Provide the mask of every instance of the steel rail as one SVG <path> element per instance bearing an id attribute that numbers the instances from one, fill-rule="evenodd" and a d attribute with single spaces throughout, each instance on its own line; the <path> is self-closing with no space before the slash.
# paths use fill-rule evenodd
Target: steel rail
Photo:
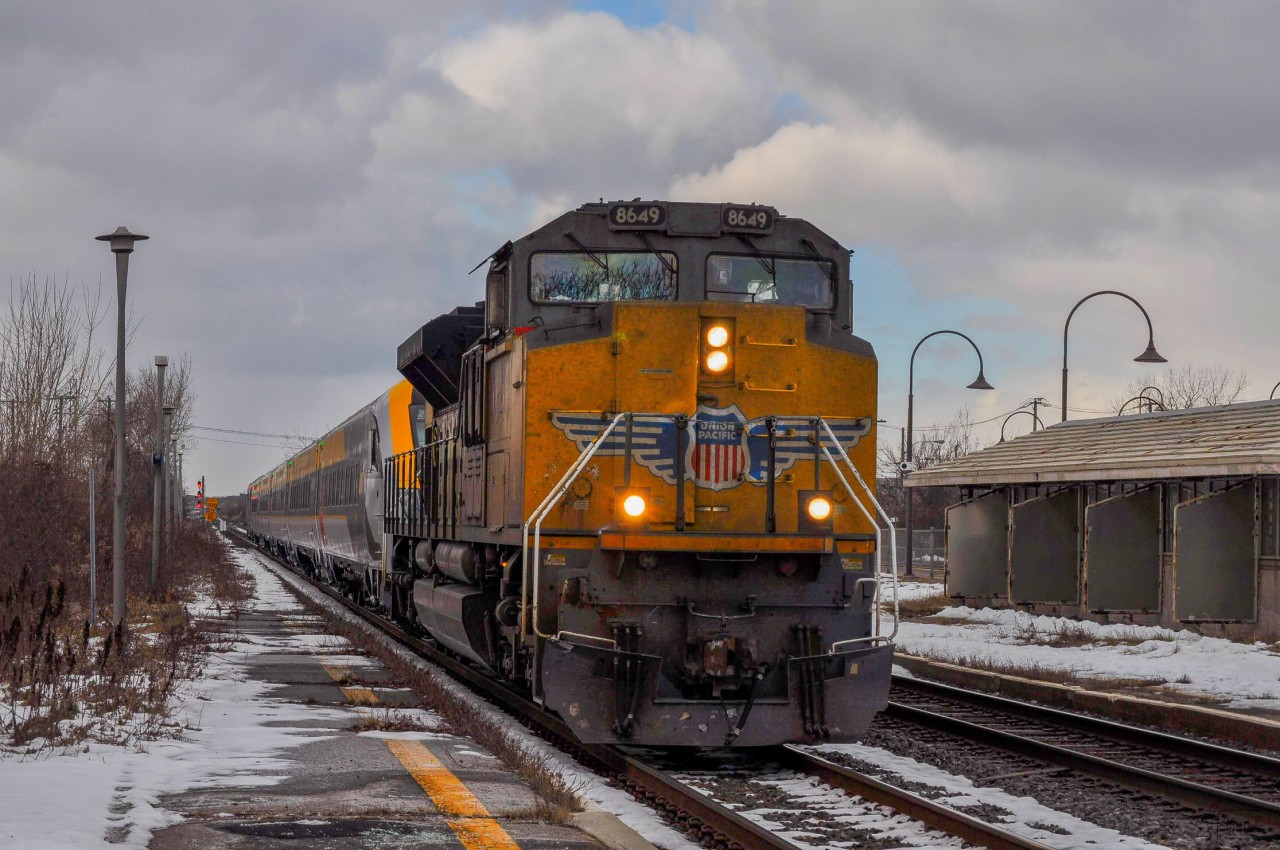
<path id="1" fill-rule="evenodd" d="M 1012 752 L 1027 755 L 1123 785 L 1139 788 L 1179 802 L 1245 819 L 1275 828 L 1280 826 L 1280 804 L 1115 760 L 1083 752 L 1068 746 L 1047 743 L 1034 738 L 891 700 L 885 714 L 911 723 L 941 730 Z M 1040 717 L 1047 722 L 1056 722 L 1056 716 L 1068 713 L 1045 708 Z M 971 693 L 948 687 L 948 698 L 970 699 Z M 1016 703 L 1019 712 L 1035 711 L 1039 708 L 1025 703 Z M 1126 726 L 1126 733 L 1140 734 L 1148 731 Z M 1239 759 L 1265 758 L 1239 752 Z M 1159 733 L 1149 733 L 1167 739 L 1177 737 Z M 1078 716 L 1069 715 L 1073 724 Z"/>
<path id="2" fill-rule="evenodd" d="M 792 745 L 783 745 L 774 755 L 786 767 L 820 779 L 824 783 L 875 803 L 889 807 L 934 829 L 962 839 L 966 842 L 994 850 L 1049 850 L 1046 845 L 854 770 Z"/>
<path id="3" fill-rule="evenodd" d="M 581 743 L 561 719 L 545 711 L 502 681 L 446 654 L 427 641 L 411 634 L 393 621 L 369 611 L 330 586 L 313 581 L 276 557 L 263 552 L 241 536 L 246 544 L 339 603 L 346 609 L 404 646 L 440 667 L 452 677 L 506 711 L 525 721 L 538 734 L 549 739 L 561 749 L 580 757 L 590 768 L 613 777 L 616 782 L 639 799 L 667 816 L 697 840 L 730 850 L 753 850 L 760 848 L 795 850 L 797 845 L 753 822 L 671 777 L 614 747 Z"/>
<path id="4" fill-rule="evenodd" d="M 988 708 L 1085 732 L 1119 739 L 1165 752 L 1171 755 L 1191 757 L 1236 770 L 1245 769 L 1280 784 L 1280 758 L 1260 754 L 1160 731 L 1010 698 L 931 681 L 894 675 L 891 680 L 894 688 L 953 699 L 984 708 Z"/>

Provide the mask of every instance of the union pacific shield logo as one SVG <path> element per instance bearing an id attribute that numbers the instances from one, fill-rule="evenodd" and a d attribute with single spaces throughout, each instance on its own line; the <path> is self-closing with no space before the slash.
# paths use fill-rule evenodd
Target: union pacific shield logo
<path id="1" fill-rule="evenodd" d="M 691 479 L 697 487 L 714 490 L 730 489 L 745 483 L 762 487 L 767 481 L 770 436 L 767 417 L 748 420 L 736 404 L 723 409 L 700 405 L 689 420 L 680 460 L 686 479 Z M 840 446 L 849 451 L 871 430 L 873 418 L 826 419 L 826 430 L 816 431 L 814 417 L 782 416 L 774 418 L 775 475 L 781 476 L 798 462 L 820 460 L 819 445 L 838 455 Z M 663 482 L 673 486 L 676 481 L 678 433 L 672 416 L 637 413 L 629 430 L 619 425 L 597 449 L 596 457 L 628 456 Z M 582 452 L 588 449 L 603 433 L 612 416 L 600 411 L 551 411 L 551 423 Z"/>
<path id="2" fill-rule="evenodd" d="M 713 408 L 699 406 L 694 424 L 686 467 L 696 486 L 717 491 L 738 486 L 742 475 L 749 465 L 745 431 L 746 417 L 736 405 L 726 408 Z"/>

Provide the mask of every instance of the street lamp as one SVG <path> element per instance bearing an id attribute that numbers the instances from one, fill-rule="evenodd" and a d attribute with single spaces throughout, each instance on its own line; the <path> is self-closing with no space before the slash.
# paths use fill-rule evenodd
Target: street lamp
<path id="1" fill-rule="evenodd" d="M 167 356 L 157 355 L 154 359 L 156 370 L 156 424 L 155 447 L 153 458 L 153 530 L 150 587 L 153 597 L 158 590 L 162 516 L 164 452 L 165 435 L 164 431 L 165 419 L 163 399 L 164 395 L 164 376 L 168 361 Z"/>
<path id="2" fill-rule="evenodd" d="M 952 330 L 940 330 L 928 334 L 919 341 L 913 350 L 909 364 L 909 390 L 906 432 L 905 436 L 906 446 L 904 472 L 909 472 L 912 464 L 913 446 L 914 363 L 916 354 L 923 343 L 930 338 L 942 334 L 950 334 L 963 338 L 974 348 L 979 360 L 979 370 L 977 378 L 966 387 L 970 389 L 987 390 L 995 389 L 985 380 L 982 354 L 976 344 L 965 334 Z M 912 490 L 906 497 L 906 542 L 905 551 L 906 555 L 905 574 L 912 575 L 912 539 L 914 494 Z"/>
<path id="3" fill-rule="evenodd" d="M 1142 313 L 1147 324 L 1149 333 L 1148 346 L 1144 352 L 1135 358 L 1135 362 L 1148 363 L 1163 363 L 1168 361 L 1158 353 L 1154 346 L 1152 324 L 1148 314 L 1138 301 L 1125 293 L 1112 290 L 1105 290 L 1092 293 L 1081 299 L 1071 310 L 1064 325 L 1063 342 L 1062 392 L 1061 405 L 1063 422 L 1067 421 L 1068 382 L 1068 374 L 1067 357 L 1068 347 L 1067 336 L 1071 319 L 1078 308 L 1086 301 L 1097 296 L 1109 294 L 1120 296 L 1134 303 Z"/>
<path id="4" fill-rule="evenodd" d="M 111 251 L 115 254 L 118 301 L 114 427 L 115 433 L 115 487 L 112 560 L 113 564 L 113 619 L 115 627 L 123 632 L 126 613 L 125 586 L 125 510 L 126 506 L 125 485 L 126 474 L 125 465 L 125 311 L 129 255 L 133 250 L 134 242 L 149 239 L 144 235 L 130 233 L 126 227 L 120 226 L 112 233 L 95 237 L 99 241 L 109 242 Z"/>
<path id="5" fill-rule="evenodd" d="M 1019 409 L 1007 415 L 1002 423 L 1000 438 L 998 442 L 1002 443 L 1006 441 L 1004 431 L 1008 421 L 1017 415 L 1023 414 L 1033 416 L 1033 432 L 1037 423 L 1042 430 L 1045 426 L 1038 416 L 1032 411 L 1023 409 Z"/>
<path id="6" fill-rule="evenodd" d="M 1129 406 L 1137 401 L 1137 412 L 1142 414 L 1144 405 L 1147 407 L 1146 412 L 1153 412 L 1157 407 L 1161 411 L 1165 411 L 1166 408 L 1163 402 L 1154 398 L 1144 394 L 1140 394 L 1125 402 L 1119 410 L 1117 415 L 1123 415 Z"/>
<path id="7" fill-rule="evenodd" d="M 162 465 L 162 485 L 164 513 L 163 527 L 165 531 L 165 537 L 166 547 L 170 545 L 174 520 L 173 513 L 173 473 L 176 457 L 176 441 L 172 436 L 172 421 L 177 408 L 172 405 L 165 405 L 162 409 L 163 414 L 162 445 L 165 452 Z"/>
<path id="8" fill-rule="evenodd" d="M 1280 389 L 1280 382 L 1278 382 L 1273 388 L 1269 396 L 1269 400 L 1274 400 L 1277 389 Z"/>

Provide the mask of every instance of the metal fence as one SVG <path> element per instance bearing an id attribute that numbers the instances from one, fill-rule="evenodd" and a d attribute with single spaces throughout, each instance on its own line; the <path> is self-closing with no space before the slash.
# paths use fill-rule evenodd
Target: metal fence
<path id="1" fill-rule="evenodd" d="M 929 529 L 913 529 L 912 574 L 940 578 L 944 575 L 945 555 L 944 528 L 931 528 Z M 900 576 L 906 572 L 906 549 L 907 533 L 904 528 L 899 527 L 895 529 L 897 554 L 897 565 Z"/>

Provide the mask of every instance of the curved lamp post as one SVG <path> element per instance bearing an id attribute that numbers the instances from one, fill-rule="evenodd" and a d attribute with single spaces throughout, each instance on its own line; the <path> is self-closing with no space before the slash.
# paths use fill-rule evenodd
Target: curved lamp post
<path id="1" fill-rule="evenodd" d="M 974 348 L 979 360 L 979 371 L 975 380 L 966 387 L 970 389 L 991 390 L 995 388 L 985 380 L 982 354 L 976 344 L 965 334 L 952 330 L 939 330 L 928 334 L 919 341 L 913 350 L 909 364 L 909 389 L 907 419 L 905 438 L 905 471 L 910 471 L 913 458 L 913 415 L 914 393 L 914 361 L 916 354 L 923 343 L 932 337 L 944 334 L 959 336 L 968 342 Z M 906 538 L 905 553 L 906 557 L 905 574 L 912 575 L 912 541 L 914 492 L 906 495 Z"/>
<path id="2" fill-rule="evenodd" d="M 1000 444 L 1006 441 L 1004 433 L 1005 426 L 1009 420 L 1018 415 L 1023 414 L 1028 415 L 1033 417 L 1033 430 L 1035 430 L 1035 425 L 1038 424 L 1041 430 L 1045 428 L 1044 424 L 1036 414 L 1030 410 L 1020 409 L 1009 414 L 1002 423 L 1000 440 Z"/>
<path id="3" fill-rule="evenodd" d="M 1138 395 L 1142 397 L 1148 397 L 1148 391 L 1152 391 L 1159 398 L 1153 400 L 1158 400 L 1162 410 L 1166 410 L 1164 395 L 1162 391 L 1157 387 L 1149 385 L 1142 388 Z"/>
<path id="4" fill-rule="evenodd" d="M 126 505 L 125 486 L 125 308 L 129 257 L 135 242 L 145 240 L 150 237 L 130 232 L 122 225 L 114 232 L 96 237 L 96 240 L 109 242 L 111 251 L 115 254 L 118 300 L 114 426 L 115 434 L 113 543 L 112 552 L 113 574 L 113 624 L 123 632 L 126 613 L 125 586 L 125 512 Z"/>
<path id="5" fill-rule="evenodd" d="M 1130 399 L 1124 403 L 1118 412 L 1118 415 L 1124 415 L 1126 409 L 1134 402 L 1138 402 L 1138 411 L 1142 413 L 1142 405 L 1145 403 L 1148 407 L 1147 412 L 1151 412 L 1157 408 L 1161 411 L 1166 411 L 1165 405 L 1159 400 L 1141 394 Z"/>
<path id="6" fill-rule="evenodd" d="M 1081 299 L 1071 310 L 1064 325 L 1063 344 L 1062 393 L 1061 401 L 1062 421 L 1067 422 L 1068 380 L 1067 354 L 1068 350 L 1067 337 L 1071 319 L 1078 308 L 1086 301 L 1100 295 L 1112 294 L 1125 298 L 1135 304 L 1142 313 L 1147 324 L 1149 333 L 1148 346 L 1144 352 L 1135 358 L 1135 362 L 1148 363 L 1163 363 L 1168 361 L 1158 353 L 1154 347 L 1152 323 L 1146 311 L 1137 300 L 1123 292 L 1112 290 L 1104 290 L 1092 293 Z"/>
<path id="7" fill-rule="evenodd" d="M 1280 382 L 1278 382 L 1273 388 L 1268 398 L 1274 400 L 1277 389 L 1280 389 Z"/>

